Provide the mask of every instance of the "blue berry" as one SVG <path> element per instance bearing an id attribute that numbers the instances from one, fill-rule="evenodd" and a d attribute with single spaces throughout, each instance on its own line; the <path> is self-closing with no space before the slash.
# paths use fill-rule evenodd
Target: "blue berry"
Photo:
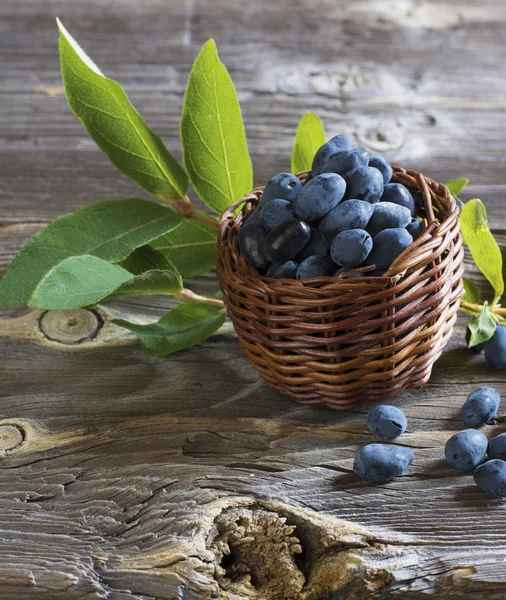
<path id="1" fill-rule="evenodd" d="M 418 239 L 418 237 L 422 234 L 423 230 L 423 222 L 416 218 L 412 218 L 410 222 L 406 227 L 406 229 L 410 234 L 414 240 Z"/>
<path id="2" fill-rule="evenodd" d="M 345 230 L 337 235 L 331 243 L 330 254 L 334 262 L 338 265 L 344 267 L 356 267 L 362 264 L 367 258 L 371 250 L 373 243 L 371 236 L 365 231 L 361 229 Z"/>
<path id="3" fill-rule="evenodd" d="M 465 336 L 466 344 L 471 352 L 476 354 L 480 354 L 484 351 L 485 347 L 485 342 L 476 345 L 471 347 L 469 347 L 469 343 L 471 338 L 472 333 L 468 325 L 466 328 L 466 332 Z"/>
<path id="4" fill-rule="evenodd" d="M 303 249 L 297 254 L 296 259 L 297 261 L 301 262 L 313 255 L 322 254 L 327 254 L 329 249 L 330 243 L 324 238 L 316 227 L 311 227 L 311 236 L 309 241 Z"/>
<path id="5" fill-rule="evenodd" d="M 369 157 L 368 153 L 362 148 L 357 148 L 352 150 L 345 150 L 332 155 L 322 167 L 322 173 L 335 173 L 345 177 L 347 173 L 356 168 L 361 166 L 365 167 L 368 165 Z"/>
<path id="6" fill-rule="evenodd" d="M 244 225 L 239 231 L 238 236 L 238 240 L 240 251 L 247 261 L 258 269 L 266 267 L 268 263 L 268 259 L 264 249 L 264 245 L 267 235 L 264 229 L 259 225 Z"/>
<path id="7" fill-rule="evenodd" d="M 374 205 L 374 212 L 366 229 L 373 238 L 382 230 L 395 228 L 406 228 L 411 221 L 411 213 L 406 207 L 388 202 L 380 202 Z"/>
<path id="8" fill-rule="evenodd" d="M 332 276 L 335 270 L 335 265 L 332 260 L 328 255 L 314 255 L 307 258 L 300 264 L 297 270 L 296 277 L 297 279 L 301 279 L 313 277 Z"/>
<path id="9" fill-rule="evenodd" d="M 370 432 L 382 438 L 393 439 L 404 433 L 407 427 L 407 420 L 403 412 L 395 406 L 385 405 L 379 405 L 370 409 L 367 418 L 367 424 Z"/>
<path id="10" fill-rule="evenodd" d="M 347 173 L 345 179 L 347 186 L 346 197 L 350 198 L 363 200 L 372 204 L 379 202 L 383 192 L 383 177 L 379 170 L 372 167 L 357 167 Z"/>
<path id="11" fill-rule="evenodd" d="M 421 193 L 418 189 L 410 190 L 412 189 L 408 190 L 411 194 L 413 198 L 415 206 L 416 214 L 419 214 L 424 206 L 423 198 Z"/>
<path id="12" fill-rule="evenodd" d="M 367 265 L 375 265 L 376 270 L 387 270 L 395 258 L 410 245 L 412 244 L 413 240 L 411 236 L 405 229 L 397 228 L 386 229 L 377 234 L 373 240 L 373 247 L 367 259 Z"/>
<path id="13" fill-rule="evenodd" d="M 390 182 L 392 175 L 392 169 L 389 163 L 383 158 L 379 156 L 371 156 L 369 159 L 369 166 L 378 169 L 382 174 L 384 186 Z"/>
<path id="14" fill-rule="evenodd" d="M 390 183 L 385 185 L 381 201 L 386 202 L 391 202 L 405 207 L 409 209 L 414 218 L 416 215 L 416 210 L 414 201 L 408 189 L 404 185 L 397 183 Z"/>
<path id="15" fill-rule="evenodd" d="M 500 394 L 496 389 L 487 386 L 483 386 L 471 392 L 461 409 L 461 417 L 463 422 L 470 427 L 480 427 L 492 419 L 496 416 L 500 401 Z"/>
<path id="16" fill-rule="evenodd" d="M 274 199 L 265 204 L 260 213 L 260 222 L 263 228 L 268 232 L 277 227 L 284 222 L 295 217 L 293 206 L 293 203 L 287 200 L 279 199 Z"/>
<path id="17" fill-rule="evenodd" d="M 257 210 L 252 211 L 245 221 L 244 222 L 243 227 L 251 225 L 260 225 L 260 213 L 261 213 L 260 209 L 255 209 Z"/>
<path id="18" fill-rule="evenodd" d="M 477 466 L 483 459 L 487 451 L 488 440 L 483 433 L 474 429 L 465 429 L 455 434 L 446 442 L 445 449 L 445 455 L 447 463 L 464 472 L 470 470 Z"/>
<path id="19" fill-rule="evenodd" d="M 497 325 L 495 332 L 492 338 L 485 343 L 485 357 L 490 366 L 496 369 L 506 369 L 506 327 L 502 325 Z"/>
<path id="20" fill-rule="evenodd" d="M 295 278 L 297 269 L 299 265 L 294 261 L 288 261 L 281 264 L 277 263 L 273 263 L 269 268 L 266 274 L 269 277 L 278 278 L 276 279 L 285 278 Z"/>
<path id="21" fill-rule="evenodd" d="M 474 480 L 478 487 L 487 495 L 494 498 L 502 498 L 506 497 L 506 462 L 498 459 L 493 459 L 479 466 L 475 471 L 473 475 Z"/>
<path id="22" fill-rule="evenodd" d="M 341 203 L 324 217 L 320 221 L 318 226 L 321 233 L 327 240 L 332 241 L 336 235 L 346 230 L 353 229 L 365 229 L 373 213 L 374 209 L 373 205 L 362 200 L 352 199 Z"/>
<path id="23" fill-rule="evenodd" d="M 490 440 L 488 446 L 488 456 L 492 459 L 497 459 L 506 460 L 506 433 L 502 433 L 495 437 Z"/>
<path id="24" fill-rule="evenodd" d="M 264 247 L 268 257 L 272 262 L 283 263 L 293 258 L 308 242 L 310 238 L 310 227 L 304 222 L 295 218 L 283 223 L 269 233 L 266 238 Z"/>
<path id="25" fill-rule="evenodd" d="M 390 481 L 404 472 L 414 460 L 414 453 L 408 448 L 384 444 L 369 444 L 360 449 L 355 458 L 353 468 L 354 472 L 360 477 L 369 481 L 376 483 L 384 483 Z"/>
<path id="26" fill-rule="evenodd" d="M 318 221 L 339 204 L 343 198 L 346 188 L 346 184 L 344 180 L 341 176 L 331 173 L 326 173 L 313 178 L 310 182 L 303 186 L 294 201 L 294 205 L 295 213 L 302 219 L 308 222 L 313 223 Z"/>
<path id="27" fill-rule="evenodd" d="M 313 160 L 310 178 L 315 177 L 323 172 L 322 169 L 324 165 L 330 157 L 340 151 L 351 149 L 352 145 L 349 137 L 344 135 L 337 135 L 320 147 L 316 153 Z"/>
<path id="28" fill-rule="evenodd" d="M 298 193 L 302 186 L 302 182 L 294 175 L 290 173 L 284 172 L 276 175 L 269 181 L 264 191 L 260 201 L 260 207 L 265 206 L 270 201 L 274 199 L 282 199 L 290 201 L 293 201 Z"/>

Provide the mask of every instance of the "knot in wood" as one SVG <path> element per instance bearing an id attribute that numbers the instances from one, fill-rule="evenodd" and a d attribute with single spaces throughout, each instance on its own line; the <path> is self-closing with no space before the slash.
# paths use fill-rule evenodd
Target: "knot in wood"
<path id="1" fill-rule="evenodd" d="M 78 344 L 94 338 L 102 325 L 100 318 L 93 311 L 84 309 L 79 309 L 71 311 L 49 311 L 44 313 L 40 320 L 40 328 L 45 337 L 53 341 L 68 345 Z"/>
<path id="2" fill-rule="evenodd" d="M 216 578 L 220 586 L 224 590 L 251 598 L 261 598 L 267 600 L 282 598 L 286 599 L 297 598 L 305 583 L 305 578 L 297 564 L 296 559 L 302 552 L 300 541 L 294 534 L 295 526 L 287 524 L 287 519 L 274 512 L 258 509 L 252 510 L 241 508 L 228 511 L 220 516 L 216 522 L 217 532 L 211 546 L 217 558 Z"/>
<path id="3" fill-rule="evenodd" d="M 0 456 L 3 456 L 6 452 L 14 449 L 22 444 L 24 440 L 24 436 L 22 431 L 20 427 L 15 425 L 7 424 L 2 424 L 0 427 Z"/>

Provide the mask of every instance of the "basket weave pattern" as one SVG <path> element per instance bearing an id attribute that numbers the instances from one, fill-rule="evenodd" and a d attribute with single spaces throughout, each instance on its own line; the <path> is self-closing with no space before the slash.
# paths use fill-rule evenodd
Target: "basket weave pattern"
<path id="1" fill-rule="evenodd" d="M 463 251 L 456 201 L 446 187 L 415 172 L 395 166 L 393 180 L 421 191 L 424 202 L 423 214 L 425 229 L 421 236 L 396 259 L 384 275 L 350 278 L 354 273 L 371 271 L 373 267 L 355 269 L 338 278 L 321 277 L 302 280 L 265 278 L 243 258 L 238 248 L 237 235 L 243 221 L 258 204 L 264 188 L 256 189 L 229 208 L 222 216 L 220 223 L 217 272 L 227 311 L 241 343 L 254 366 L 271 387 L 304 404 L 323 405 L 344 411 L 361 401 L 383 401 L 408 388 L 419 388 L 428 381 L 434 364 L 451 336 L 462 291 Z M 307 172 L 298 175 L 304 181 Z"/>

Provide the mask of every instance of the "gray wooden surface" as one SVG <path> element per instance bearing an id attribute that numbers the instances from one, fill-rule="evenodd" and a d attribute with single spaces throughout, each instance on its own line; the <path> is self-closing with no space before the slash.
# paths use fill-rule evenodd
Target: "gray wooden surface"
<path id="1" fill-rule="evenodd" d="M 493 372 L 464 348 L 462 320 L 426 389 L 403 393 L 397 401 L 409 419 L 408 433 L 398 442 L 413 447 L 417 459 L 407 475 L 376 488 L 352 476 L 352 457 L 361 445 L 374 440 L 365 429 L 366 404 L 346 413 L 300 407 L 264 386 L 231 334 L 216 335 L 200 346 L 163 360 L 144 353 L 131 336 L 108 323 L 112 314 L 149 321 L 164 313 L 171 302 L 163 299 L 135 300 L 102 307 L 99 318 L 86 311 L 63 315 L 18 309 L 3 310 L 0 322 L 0 599 L 100 599 L 123 600 L 223 598 L 322 600 L 366 598 L 506 598 L 506 504 L 486 499 L 466 476 L 444 465 L 443 442 L 460 427 L 459 409 L 469 391 L 482 383 L 497 386 L 506 397 L 506 373 Z M 441 181 L 467 175 L 472 182 L 463 199 L 479 195 L 486 203 L 494 232 L 506 248 L 504 211 L 506 139 L 506 6 L 502 0 L 359 0 L 351 1 L 225 0 L 1 0 L 0 7 L 0 263 L 1 271 L 30 236 L 56 217 L 101 198 L 144 195 L 112 167 L 67 108 L 60 81 L 55 18 L 57 14 L 107 74 L 122 82 L 139 110 L 179 157 L 178 122 L 187 73 L 203 41 L 213 36 L 238 88 L 258 184 L 288 165 L 297 119 L 310 108 L 324 119 L 329 135 L 346 132 L 362 145 Z M 190 282 L 195 289 L 209 292 L 217 286 L 212 275 Z M 489 436 L 505 431 L 506 418 L 485 430 Z"/>

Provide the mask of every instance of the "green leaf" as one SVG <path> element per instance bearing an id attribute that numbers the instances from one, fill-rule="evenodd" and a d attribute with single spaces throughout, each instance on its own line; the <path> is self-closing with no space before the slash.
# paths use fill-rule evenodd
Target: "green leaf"
<path id="1" fill-rule="evenodd" d="M 470 348 L 487 341 L 495 334 L 496 324 L 488 308 L 487 303 L 485 303 L 479 316 L 471 320 L 468 325 L 471 332 L 471 335 L 469 343 Z"/>
<path id="2" fill-rule="evenodd" d="M 135 274 L 134 278 L 124 284 L 114 292 L 113 297 L 124 296 L 137 296 L 170 295 L 183 289 L 183 282 L 181 276 L 175 267 L 165 256 L 148 246 L 145 246 L 134 251 L 126 260 L 120 265 L 131 273 Z"/>
<path id="3" fill-rule="evenodd" d="M 0 285 L 0 305 L 11 306 L 26 304 L 41 278 L 53 267 L 68 257 L 89 254 L 113 263 L 122 261 L 136 248 L 144 245 L 175 228 L 184 218 L 174 211 L 165 206 L 138 199 L 128 199 L 119 201 L 108 200 L 89 205 L 58 219 L 36 234 L 25 246 L 14 259 Z"/>
<path id="4" fill-rule="evenodd" d="M 318 116 L 312 112 L 308 112 L 303 115 L 300 121 L 297 128 L 295 143 L 293 149 L 291 166 L 292 174 L 311 169 L 313 159 L 317 151 L 325 142 L 325 134 L 324 127 Z"/>
<path id="5" fill-rule="evenodd" d="M 445 184 L 453 195 L 458 196 L 462 192 L 469 182 L 469 178 L 458 178 L 448 182 Z"/>
<path id="6" fill-rule="evenodd" d="M 463 280 L 464 294 L 462 298 L 462 301 L 473 304 L 480 304 L 481 295 L 480 291 L 478 287 L 474 282 L 464 279 Z"/>
<path id="7" fill-rule="evenodd" d="M 215 43 L 211 38 L 203 47 L 194 64 L 188 80 L 184 101 L 181 125 L 181 134 L 184 162 L 194 188 L 204 203 L 219 215 L 230 205 L 252 189 L 252 166 L 248 151 L 245 132 L 239 104 L 233 83 L 225 67 L 219 59 Z"/>
<path id="8" fill-rule="evenodd" d="M 167 150 L 159 137 L 154 134 L 132 105 L 122 87 L 115 81 L 106 77 L 80 47 L 58 19 L 57 21 L 60 33 L 60 58 L 63 81 L 69 106 L 75 114 L 83 123 L 90 136 L 107 155 L 115 166 L 146 190 L 162 200 L 177 198 L 185 199 L 188 186 L 188 179 L 184 170 Z"/>
<path id="9" fill-rule="evenodd" d="M 150 243 L 152 247 L 165 256 L 176 268 L 183 278 L 191 277 L 206 273 L 215 267 L 217 252 L 217 231 L 211 227 L 191 219 L 186 219 L 181 221 L 179 225 L 167 234 L 160 237 Z"/>
<path id="10" fill-rule="evenodd" d="M 135 324 L 124 320 L 113 320 L 113 322 L 135 333 L 143 345 L 148 351 L 157 356 L 165 356 L 186 348 L 191 347 L 203 341 L 218 330 L 225 320 L 225 308 L 195 301 L 181 304 L 172 310 L 158 322 L 146 325 Z"/>
<path id="11" fill-rule="evenodd" d="M 501 297 L 504 292 L 504 283 L 502 271 L 503 266 L 501 252 L 498 245 L 488 227 L 487 222 L 487 215 L 485 207 L 479 199 L 473 199 L 465 204 L 461 212 L 460 220 L 461 230 L 464 240 L 468 247 L 477 266 L 493 287 L 495 291 L 494 303 Z"/>
<path id="12" fill-rule="evenodd" d="M 28 305 L 33 308 L 53 310 L 69 310 L 95 304 L 104 298 L 132 278 L 132 274 L 118 265 L 111 264 L 95 256 L 85 255 L 83 256 L 74 256 L 67 258 L 47 272 L 38 284 L 29 300 Z"/>

